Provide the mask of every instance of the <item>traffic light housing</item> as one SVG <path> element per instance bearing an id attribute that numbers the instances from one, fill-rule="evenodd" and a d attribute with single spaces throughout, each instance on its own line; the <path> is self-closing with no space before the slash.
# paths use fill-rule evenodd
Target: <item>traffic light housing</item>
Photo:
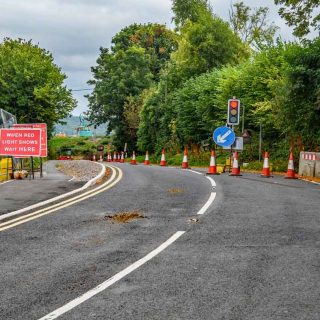
<path id="1" fill-rule="evenodd" d="M 229 99 L 228 102 L 228 111 L 227 124 L 230 125 L 239 125 L 240 121 L 240 100 L 236 99 Z"/>

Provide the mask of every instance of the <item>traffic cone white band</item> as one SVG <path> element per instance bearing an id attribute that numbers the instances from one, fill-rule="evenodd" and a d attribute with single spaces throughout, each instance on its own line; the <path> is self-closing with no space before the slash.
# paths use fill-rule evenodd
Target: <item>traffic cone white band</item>
<path id="1" fill-rule="evenodd" d="M 210 162 L 210 166 L 215 166 L 216 165 L 215 161 L 215 157 L 212 157 L 211 155 Z"/>
<path id="2" fill-rule="evenodd" d="M 289 160 L 288 167 L 289 170 L 294 170 L 294 164 L 293 160 Z"/>

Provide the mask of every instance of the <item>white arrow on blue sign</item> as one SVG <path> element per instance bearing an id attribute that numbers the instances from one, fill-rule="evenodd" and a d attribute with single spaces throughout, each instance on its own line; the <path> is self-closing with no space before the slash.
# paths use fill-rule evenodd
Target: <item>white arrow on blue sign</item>
<path id="1" fill-rule="evenodd" d="M 213 134 L 213 139 L 217 145 L 224 147 L 226 147 L 230 146 L 234 143 L 235 139 L 235 135 L 234 131 L 230 128 L 223 126 L 224 127 L 219 127 L 216 129 L 215 130 Z"/>

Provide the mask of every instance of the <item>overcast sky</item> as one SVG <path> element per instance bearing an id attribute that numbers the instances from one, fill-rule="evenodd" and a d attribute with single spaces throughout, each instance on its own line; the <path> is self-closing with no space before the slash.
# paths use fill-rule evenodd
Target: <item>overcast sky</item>
<path id="1" fill-rule="evenodd" d="M 94 65 L 99 53 L 99 46 L 109 47 L 112 37 L 124 27 L 133 23 L 144 23 L 153 22 L 165 24 L 172 28 L 171 21 L 172 16 L 171 7 L 171 0 L 0 0 L 0 36 L 1 42 L 4 37 L 30 39 L 52 53 L 56 64 L 60 66 L 68 78 L 66 82 L 69 89 L 79 89 L 88 88 L 87 82 L 91 77 L 90 67 Z M 277 8 L 272 0 L 243 0 L 249 7 L 266 6 L 270 8 L 270 20 L 280 27 L 280 33 L 283 39 L 292 40 L 292 32 L 277 13 Z M 228 11 L 230 7 L 231 0 L 211 0 L 211 5 L 215 13 L 224 19 L 228 21 Z M 72 114 L 77 115 L 81 112 L 87 110 L 87 101 L 83 96 L 86 92 L 74 92 L 74 96 L 78 101 L 78 106 Z"/>

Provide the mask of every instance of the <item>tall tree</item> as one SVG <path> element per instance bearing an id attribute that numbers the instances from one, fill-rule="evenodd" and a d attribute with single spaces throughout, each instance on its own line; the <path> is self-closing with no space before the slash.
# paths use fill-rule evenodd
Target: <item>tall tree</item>
<path id="1" fill-rule="evenodd" d="M 274 0 L 275 4 L 281 5 L 279 12 L 280 16 L 286 20 L 288 25 L 294 27 L 294 35 L 301 38 L 310 33 L 310 26 L 318 30 L 320 29 L 320 14 L 318 9 L 320 4 L 319 0 Z"/>
<path id="2" fill-rule="evenodd" d="M 0 107 L 16 115 L 18 122 L 27 123 L 43 122 L 47 123 L 49 135 L 52 132 L 54 124 L 67 116 L 76 106 L 76 102 L 73 98 L 70 90 L 68 90 L 64 84 L 66 77 L 58 66 L 54 64 L 54 60 L 51 54 L 47 51 L 34 44 L 30 41 L 26 41 L 21 39 L 17 40 L 6 38 L 0 45 Z"/>
<path id="3" fill-rule="evenodd" d="M 179 82 L 183 82 L 191 77 L 196 76 L 227 64 L 236 64 L 244 58 L 248 57 L 247 47 L 243 44 L 238 36 L 232 32 L 228 24 L 218 17 L 207 13 L 202 15 L 198 22 L 187 21 L 181 30 L 181 36 L 178 42 L 178 50 L 172 54 L 173 70 Z"/>
<path id="4" fill-rule="evenodd" d="M 174 14 L 173 20 L 178 30 L 184 25 L 187 20 L 191 21 L 192 22 L 198 22 L 202 14 L 209 11 L 210 9 L 208 6 L 207 0 L 172 0 L 172 10 Z"/>
<path id="5" fill-rule="evenodd" d="M 241 39 L 253 48 L 258 50 L 265 46 L 270 46 L 273 42 L 275 34 L 278 28 L 273 23 L 269 24 L 267 19 L 269 8 L 265 7 L 261 7 L 253 9 L 253 13 L 251 8 L 245 5 L 243 0 L 232 5 L 229 11 L 230 24 L 235 33 L 239 35 Z"/>
<path id="6" fill-rule="evenodd" d="M 132 148 L 135 144 L 138 118 L 136 117 L 141 107 L 143 99 L 140 96 L 144 90 L 148 88 L 153 84 L 159 81 L 160 71 L 165 64 L 170 58 L 171 52 L 175 49 L 176 45 L 175 34 L 162 25 L 156 24 L 152 24 L 142 25 L 134 24 L 126 27 L 113 37 L 111 49 L 101 48 L 99 57 L 97 61 L 97 66 L 92 68 L 94 79 L 87 83 L 95 86 L 93 93 L 89 96 L 90 116 L 91 121 L 96 124 L 107 122 L 109 125 L 109 130 L 115 133 L 114 141 L 117 146 L 123 146 L 124 142 L 129 142 Z"/>

